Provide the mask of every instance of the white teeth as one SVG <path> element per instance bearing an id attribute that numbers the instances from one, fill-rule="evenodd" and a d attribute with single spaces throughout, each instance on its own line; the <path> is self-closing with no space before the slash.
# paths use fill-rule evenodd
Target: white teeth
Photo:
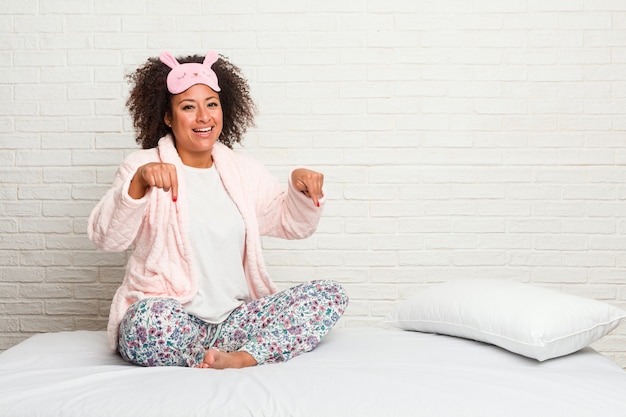
<path id="1" fill-rule="evenodd" d="M 209 128 L 198 129 L 194 129 L 194 131 L 199 132 L 204 132 L 202 133 L 210 132 L 212 129 L 212 127 L 207 127 Z"/>

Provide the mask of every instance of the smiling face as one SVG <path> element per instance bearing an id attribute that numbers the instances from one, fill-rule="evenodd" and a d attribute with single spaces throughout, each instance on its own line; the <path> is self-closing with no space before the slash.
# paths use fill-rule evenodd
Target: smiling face
<path id="1" fill-rule="evenodd" d="M 212 165 L 211 152 L 221 133 L 223 124 L 223 115 L 219 95 L 209 87 L 203 84 L 197 84 L 180 93 L 171 97 L 171 114 L 165 114 L 165 123 L 171 127 L 175 140 L 177 150 L 184 164 L 190 166 L 198 168 L 206 168 Z"/>

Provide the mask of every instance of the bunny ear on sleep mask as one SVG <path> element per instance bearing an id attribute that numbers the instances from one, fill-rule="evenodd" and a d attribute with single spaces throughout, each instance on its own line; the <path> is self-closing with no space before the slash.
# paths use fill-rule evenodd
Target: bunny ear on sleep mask
<path id="1" fill-rule="evenodd" d="M 212 89 L 217 92 L 221 90 L 219 86 L 217 76 L 211 67 L 219 58 L 217 53 L 213 51 L 208 51 L 202 64 L 198 63 L 188 63 L 180 64 L 172 54 L 168 52 L 164 52 L 160 54 L 160 61 L 172 69 L 167 76 L 167 87 L 169 92 L 173 94 L 178 94 L 197 84 L 203 84 L 208 86 Z"/>

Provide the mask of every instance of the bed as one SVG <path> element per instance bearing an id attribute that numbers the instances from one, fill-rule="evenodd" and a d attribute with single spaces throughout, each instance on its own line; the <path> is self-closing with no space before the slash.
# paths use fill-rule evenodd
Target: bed
<path id="1" fill-rule="evenodd" d="M 81 417 L 116 416 L 182 417 L 203 416 L 382 416 L 476 417 L 505 416 L 622 417 L 626 415 L 626 371 L 588 347 L 573 354 L 543 362 L 517 355 L 490 344 L 442 335 L 370 327 L 364 328 L 335 328 L 313 352 L 295 358 L 287 363 L 224 371 L 184 368 L 143 368 L 130 365 L 108 350 L 105 332 L 79 331 L 36 335 L 0 355 L 0 414 L 4 417 L 48 416 Z"/>
<path id="2" fill-rule="evenodd" d="M 430 288 L 409 298 L 388 314 L 386 327 L 338 327 L 332 330 L 312 352 L 293 358 L 290 362 L 240 369 L 144 368 L 131 365 L 109 350 L 105 332 L 81 331 L 38 334 L 0 354 L 0 417 L 92 417 L 105 416 L 126 417 L 261 416 L 330 417 L 334 416 L 523 417 L 626 417 L 626 371 L 587 345 L 615 328 L 626 313 L 608 304 L 515 284 L 465 281 Z"/>

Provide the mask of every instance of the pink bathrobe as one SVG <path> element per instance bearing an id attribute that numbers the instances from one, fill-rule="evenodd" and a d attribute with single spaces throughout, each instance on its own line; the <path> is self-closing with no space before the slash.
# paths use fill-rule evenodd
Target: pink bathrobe
<path id="1" fill-rule="evenodd" d="M 109 251 L 123 251 L 132 246 L 133 250 L 128 262 L 123 282 L 114 295 L 109 316 L 108 333 L 111 348 L 116 349 L 121 319 L 126 311 L 135 301 L 150 296 L 172 297 L 185 304 L 195 296 L 198 286 L 192 265 L 194 260 L 188 238 L 187 197 L 183 164 L 169 135 L 160 140 L 157 148 L 137 151 L 128 156 L 119 168 L 111 188 L 94 208 L 89 218 L 88 235 L 98 248 Z M 244 270 L 251 298 L 259 298 L 276 292 L 277 288 L 268 275 L 263 260 L 260 235 L 292 239 L 306 238 L 315 231 L 321 216 L 324 199 L 320 200 L 319 208 L 292 185 L 290 180 L 286 190 L 258 161 L 242 153 L 233 151 L 218 141 L 212 151 L 214 163 L 226 190 L 238 208 L 246 228 L 244 259 Z M 160 161 L 176 165 L 179 186 L 177 203 L 172 202 L 171 193 L 151 188 L 143 198 L 135 200 L 128 195 L 129 183 L 139 167 L 147 163 Z"/>

